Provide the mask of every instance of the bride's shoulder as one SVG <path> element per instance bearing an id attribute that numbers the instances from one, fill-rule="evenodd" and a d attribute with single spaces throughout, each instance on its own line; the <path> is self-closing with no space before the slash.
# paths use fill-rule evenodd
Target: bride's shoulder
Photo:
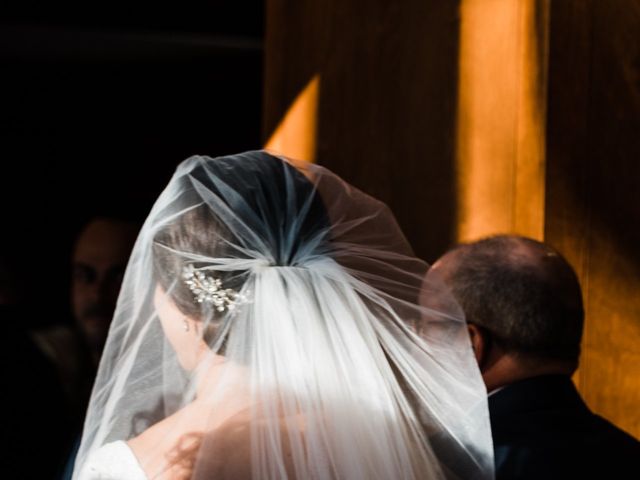
<path id="1" fill-rule="evenodd" d="M 257 435 L 264 438 L 274 436 L 280 439 L 276 448 L 281 450 L 283 463 L 281 465 L 287 473 L 287 478 L 295 479 L 296 477 L 289 436 L 293 431 L 297 431 L 304 436 L 304 424 L 297 418 L 250 418 L 249 413 L 235 416 L 204 435 L 203 447 L 217 453 L 213 455 L 203 455 L 200 461 L 200 468 L 207 472 L 208 477 L 238 480 L 252 479 L 252 436 Z"/>
<path id="2" fill-rule="evenodd" d="M 131 448 L 123 441 L 115 441 L 104 445 L 90 453 L 81 470 L 78 480 L 147 480 L 146 476 L 139 464 Z"/>

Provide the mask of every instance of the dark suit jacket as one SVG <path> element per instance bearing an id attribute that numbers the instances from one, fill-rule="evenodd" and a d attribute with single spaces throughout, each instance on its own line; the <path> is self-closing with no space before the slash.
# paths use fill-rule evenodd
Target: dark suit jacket
<path id="1" fill-rule="evenodd" d="M 592 413 L 582 400 L 569 377 L 558 375 L 550 375 L 527 379 L 507 386 L 488 397 L 494 446 L 497 479 L 589 479 L 593 478 L 614 479 L 640 479 L 640 442 L 602 418 Z"/>
<path id="2" fill-rule="evenodd" d="M 27 329 L 34 305 L 4 306 L 0 307 L 0 324 L 2 328 L 0 339 L 0 378 L 4 384 L 0 398 L 0 410 L 4 414 L 0 431 L 0 479 L 30 479 L 47 480 L 55 478 L 64 462 L 72 431 L 72 423 L 65 396 L 55 367 L 37 346 L 29 334 Z"/>

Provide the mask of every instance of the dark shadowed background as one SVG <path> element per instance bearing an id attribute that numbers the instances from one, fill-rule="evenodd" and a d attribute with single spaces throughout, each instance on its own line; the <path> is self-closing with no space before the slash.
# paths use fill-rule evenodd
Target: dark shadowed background
<path id="1" fill-rule="evenodd" d="M 220 155 L 260 147 L 264 25 L 262 0 L 191 1 L 147 4 L 98 0 L 87 5 L 67 2 L 4 2 L 0 10 L 0 56 L 2 84 L 0 91 L 0 140 L 1 182 L 0 213 L 3 247 L 15 252 L 33 276 L 33 294 L 65 307 L 68 257 L 72 240 L 83 218 L 97 211 L 143 219 L 178 163 L 192 154 Z M 44 323 L 59 321 L 45 314 L 39 320 Z"/>

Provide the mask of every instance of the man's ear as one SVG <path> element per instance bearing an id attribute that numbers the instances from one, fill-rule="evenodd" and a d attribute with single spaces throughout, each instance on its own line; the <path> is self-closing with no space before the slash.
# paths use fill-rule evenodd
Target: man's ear
<path id="1" fill-rule="evenodd" d="M 485 362 L 487 353 L 487 340 L 484 333 L 481 328 L 474 324 L 467 324 L 467 325 L 472 347 L 478 364 L 481 370 L 484 362 Z"/>

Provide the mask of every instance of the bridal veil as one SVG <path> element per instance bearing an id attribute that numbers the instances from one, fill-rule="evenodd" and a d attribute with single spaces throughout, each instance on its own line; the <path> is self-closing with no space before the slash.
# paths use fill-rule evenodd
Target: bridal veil
<path id="1" fill-rule="evenodd" d="M 146 438 L 146 449 L 137 459 L 149 478 L 368 479 L 493 478 L 493 458 L 485 388 L 474 360 L 462 314 L 443 286 L 425 283 L 426 264 L 414 256 L 388 207 L 351 186 L 321 166 L 297 163 L 257 151 L 220 158 L 196 156 L 183 161 L 151 210 L 132 252 L 91 399 L 75 469 L 77 473 L 93 451 L 112 441 Z"/>

